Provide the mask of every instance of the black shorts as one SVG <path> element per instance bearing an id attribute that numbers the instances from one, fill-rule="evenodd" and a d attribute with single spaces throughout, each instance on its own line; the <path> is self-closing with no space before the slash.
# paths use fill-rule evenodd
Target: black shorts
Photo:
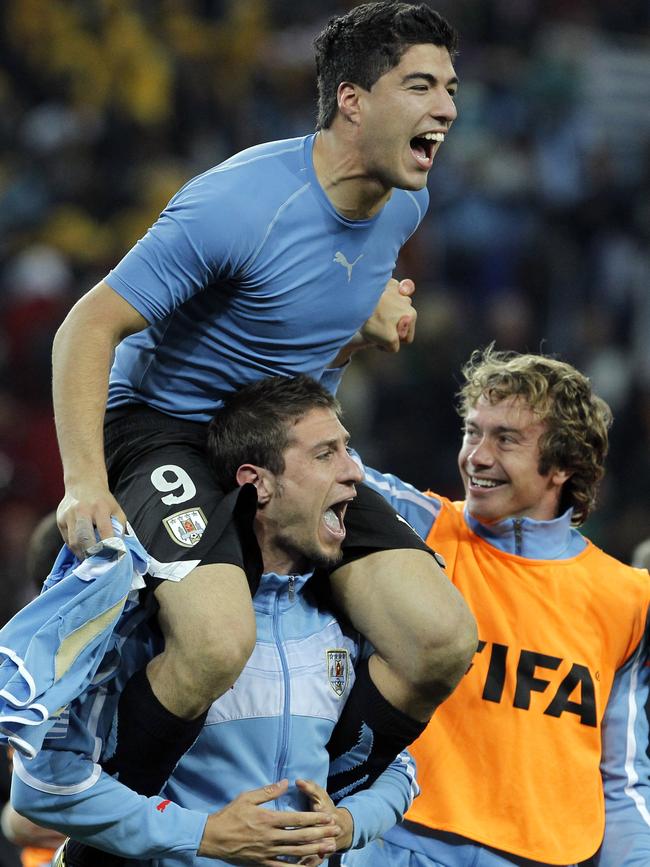
<path id="1" fill-rule="evenodd" d="M 139 539 L 152 557 L 165 564 L 186 563 L 191 568 L 200 564 L 223 563 L 234 564 L 244 568 L 253 592 L 261 574 L 261 558 L 253 530 L 256 501 L 256 489 L 250 484 L 226 494 L 220 489 L 209 465 L 206 452 L 207 426 L 171 417 L 150 409 L 137 407 L 108 413 L 105 429 L 105 448 L 110 487 Z M 418 549 L 431 553 L 430 549 L 379 493 L 362 484 L 357 487 L 357 496 L 346 511 L 346 535 L 341 566 L 374 551 L 398 549 Z"/>
<path id="2" fill-rule="evenodd" d="M 187 564 L 187 571 L 200 564 L 222 563 L 238 565 L 245 570 L 253 593 L 262 570 L 261 557 L 253 529 L 257 498 L 255 487 L 249 484 L 228 493 L 222 491 L 213 475 L 206 456 L 207 425 L 177 419 L 147 408 L 129 408 L 107 414 L 104 437 L 109 486 L 125 513 L 138 538 L 151 556 L 167 567 L 172 574 L 183 576 L 182 565 L 174 570 L 170 564 Z"/>

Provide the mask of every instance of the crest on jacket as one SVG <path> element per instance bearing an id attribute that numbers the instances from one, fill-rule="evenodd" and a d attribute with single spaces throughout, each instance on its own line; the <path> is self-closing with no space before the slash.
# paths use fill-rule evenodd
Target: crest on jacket
<path id="1" fill-rule="evenodd" d="M 345 649 L 332 649 L 326 651 L 327 659 L 328 682 L 335 693 L 340 696 L 344 693 L 347 687 L 349 679 L 349 652 Z"/>

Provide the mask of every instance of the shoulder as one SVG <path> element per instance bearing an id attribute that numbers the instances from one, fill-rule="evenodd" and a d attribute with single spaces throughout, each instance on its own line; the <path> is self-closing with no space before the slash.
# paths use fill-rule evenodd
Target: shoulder
<path id="1" fill-rule="evenodd" d="M 438 505 L 438 509 L 440 513 L 444 513 L 454 518 L 459 518 L 464 521 L 464 515 L 465 501 L 453 501 L 448 498 L 429 490 L 425 490 L 423 495 L 436 501 Z"/>
<path id="2" fill-rule="evenodd" d="M 604 551 L 591 541 L 587 540 L 588 551 L 591 556 L 601 562 L 601 570 L 607 576 L 609 581 L 615 581 L 621 588 L 625 586 L 636 590 L 650 599 L 650 574 L 647 569 L 631 566 L 622 562 Z"/>
<path id="3" fill-rule="evenodd" d="M 231 228 L 239 235 L 242 228 L 266 230 L 270 224 L 286 203 L 307 192 L 309 185 L 309 177 L 304 165 L 305 137 L 258 145 L 243 151 L 188 181 L 169 202 L 166 212 L 170 217 L 200 225 L 209 232 L 211 226 L 218 225 L 222 231 Z"/>
<path id="4" fill-rule="evenodd" d="M 636 648 L 644 633 L 650 605 L 650 575 L 647 570 L 626 565 L 589 542 L 584 555 L 583 565 L 589 577 L 589 582 L 593 590 L 592 598 L 607 615 L 608 622 L 617 624 L 617 633 L 621 639 L 627 638 L 628 643 L 624 658 L 628 657 Z"/>
<path id="5" fill-rule="evenodd" d="M 281 195 L 288 189 L 293 189 L 307 181 L 306 172 L 302 171 L 304 164 L 305 137 L 261 144 L 244 150 L 190 180 L 181 188 L 172 201 L 205 194 L 213 195 L 222 191 L 235 190 L 241 199 L 245 199 L 246 193 L 255 194 L 255 205 L 271 194 Z"/>

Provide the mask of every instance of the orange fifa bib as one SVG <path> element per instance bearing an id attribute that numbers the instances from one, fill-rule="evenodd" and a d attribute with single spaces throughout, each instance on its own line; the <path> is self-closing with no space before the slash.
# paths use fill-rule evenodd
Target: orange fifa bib
<path id="1" fill-rule="evenodd" d="M 452 832 L 489 846 L 549 864 L 569 864 L 590 857 L 600 845 L 604 830 L 604 800 L 600 773 L 601 723 L 616 671 L 631 656 L 642 637 L 648 603 L 647 573 L 621 564 L 590 543 L 580 555 L 566 560 L 533 560 L 499 551 L 472 532 L 463 518 L 463 504 L 442 499 L 442 509 L 426 542 L 445 557 L 448 574 L 464 596 L 478 623 L 480 643 L 471 665 L 456 691 L 437 711 L 423 735 L 412 746 L 422 790 L 406 818 L 434 829 Z"/>

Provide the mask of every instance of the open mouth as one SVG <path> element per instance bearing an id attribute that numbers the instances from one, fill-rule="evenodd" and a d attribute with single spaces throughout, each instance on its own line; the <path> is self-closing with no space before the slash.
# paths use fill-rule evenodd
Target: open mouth
<path id="1" fill-rule="evenodd" d="M 413 137 L 410 141 L 410 145 L 411 151 L 418 163 L 427 168 L 431 166 L 433 159 L 434 145 L 444 142 L 445 134 L 441 132 L 429 132 L 419 136 Z"/>
<path id="2" fill-rule="evenodd" d="M 337 539 L 342 541 L 345 537 L 346 533 L 344 519 L 349 500 L 345 500 L 333 504 L 324 511 L 323 518 L 323 522 L 329 533 Z"/>

